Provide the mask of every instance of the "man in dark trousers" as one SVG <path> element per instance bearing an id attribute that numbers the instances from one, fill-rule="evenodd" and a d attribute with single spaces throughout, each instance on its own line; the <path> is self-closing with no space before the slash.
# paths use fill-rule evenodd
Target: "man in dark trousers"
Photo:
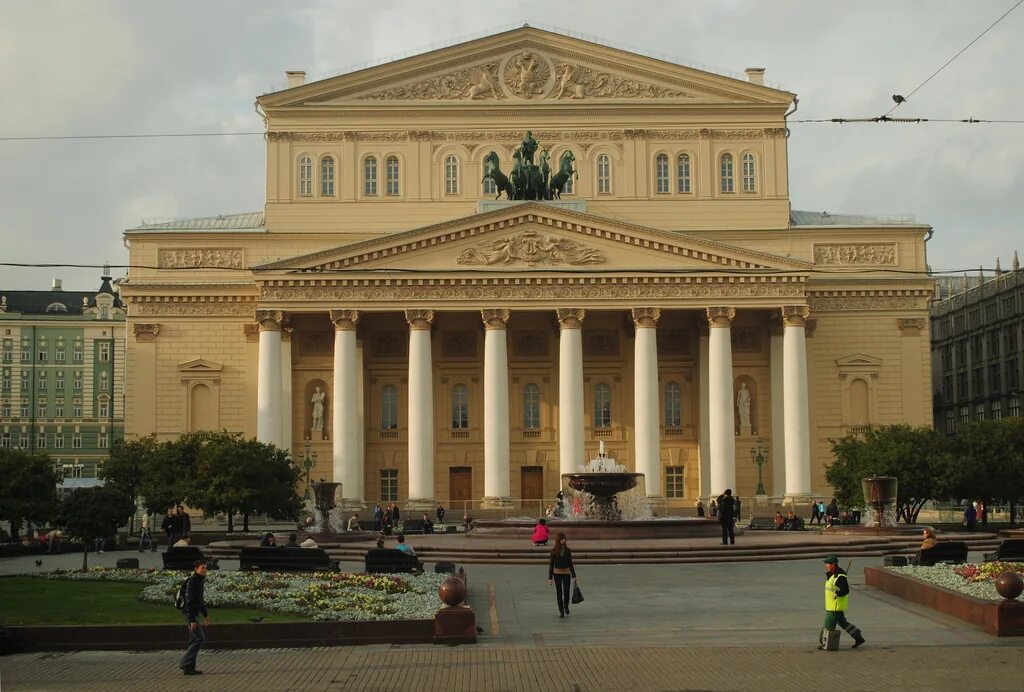
<path id="1" fill-rule="evenodd" d="M 819 649 L 827 649 L 827 632 L 834 631 L 837 624 L 854 639 L 853 649 L 859 647 L 866 642 L 860 630 L 846 619 L 845 613 L 847 609 L 850 590 L 846 572 L 839 567 L 838 560 L 834 554 L 824 558 L 826 572 L 825 577 L 825 618 L 820 638 Z"/>
<path id="2" fill-rule="evenodd" d="M 717 498 L 718 512 L 718 516 L 722 531 L 722 545 L 735 544 L 735 530 L 736 502 L 731 489 L 726 489 L 724 493 Z"/>
<path id="3" fill-rule="evenodd" d="M 177 513 L 181 526 L 181 536 L 191 536 L 191 519 L 189 514 L 184 509 L 182 505 L 177 505 Z"/>
<path id="4" fill-rule="evenodd" d="M 181 537 L 176 534 L 175 528 L 178 523 L 177 516 L 174 512 L 173 508 L 167 510 L 166 516 L 163 519 L 161 525 L 161 529 L 165 534 L 167 541 L 167 547 L 168 549 Z"/>
<path id="5" fill-rule="evenodd" d="M 194 573 L 188 579 L 185 585 L 183 614 L 186 620 L 188 628 L 188 645 L 179 665 L 185 675 L 197 675 L 203 672 L 196 669 L 196 660 L 199 652 L 205 641 L 204 627 L 209 625 L 209 618 L 204 599 L 204 587 L 207 570 L 207 563 L 205 559 L 199 559 L 194 564 Z M 199 622 L 200 613 L 203 617 L 203 622 Z"/>

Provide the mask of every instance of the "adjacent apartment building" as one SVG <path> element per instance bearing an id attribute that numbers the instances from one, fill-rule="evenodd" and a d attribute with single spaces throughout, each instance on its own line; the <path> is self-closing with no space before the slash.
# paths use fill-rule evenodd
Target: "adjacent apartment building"
<path id="1" fill-rule="evenodd" d="M 936 299 L 931 307 L 932 357 L 934 392 L 934 425 L 952 436 L 959 425 L 970 421 L 1020 415 L 1022 372 L 1024 361 L 1024 277 L 1015 252 L 1011 272 L 1002 272 L 998 267 L 991 279 L 983 276 L 940 281 Z"/>
<path id="2" fill-rule="evenodd" d="M 95 479 L 98 468 L 108 456 L 111 443 L 123 437 L 124 421 L 123 393 L 126 311 L 106 272 L 97 291 L 65 291 L 57 278 L 49 290 L 0 291 L 0 446 L 48 454 L 63 470 L 66 478 Z"/>

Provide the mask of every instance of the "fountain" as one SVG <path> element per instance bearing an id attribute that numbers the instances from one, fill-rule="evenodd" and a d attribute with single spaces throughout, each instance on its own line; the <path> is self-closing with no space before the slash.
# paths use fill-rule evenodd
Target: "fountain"
<path id="1" fill-rule="evenodd" d="M 898 478 L 889 476 L 876 476 L 861 478 L 863 495 L 866 504 L 869 508 L 868 521 L 864 524 L 851 525 L 835 524 L 825 529 L 826 533 L 845 535 L 869 534 L 878 535 L 917 535 L 927 525 L 917 524 L 899 524 L 897 515 Z"/>
<path id="2" fill-rule="evenodd" d="M 340 483 L 320 481 L 310 484 L 313 490 L 314 504 L 316 511 L 314 529 L 315 534 L 323 535 L 332 534 L 330 523 L 330 512 L 335 506 L 335 497 L 337 489 L 342 485 Z"/>
<path id="3" fill-rule="evenodd" d="M 564 492 L 560 502 L 561 516 L 572 516 L 579 519 L 596 519 L 610 521 L 652 519 L 645 492 L 640 492 L 641 506 L 635 501 L 627 503 L 630 509 L 636 508 L 641 516 L 624 515 L 619 499 L 620 495 L 643 485 L 644 474 L 627 472 L 624 466 L 618 464 L 606 455 L 604 442 L 600 440 L 598 456 L 579 469 L 576 473 L 562 474 L 563 485 L 575 493 Z"/>

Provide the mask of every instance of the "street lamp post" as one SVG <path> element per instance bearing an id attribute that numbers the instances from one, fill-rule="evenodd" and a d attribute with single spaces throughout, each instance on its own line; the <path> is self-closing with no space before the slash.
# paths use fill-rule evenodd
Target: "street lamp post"
<path id="1" fill-rule="evenodd" d="M 766 495 L 763 479 L 762 472 L 763 467 L 767 462 L 770 451 L 767 445 L 763 444 L 763 440 L 759 437 L 756 441 L 756 447 L 750 449 L 752 462 L 757 465 L 758 473 L 758 482 L 756 492 L 757 495 Z"/>
<path id="2" fill-rule="evenodd" d="M 303 451 L 303 456 L 301 462 L 305 477 L 305 486 L 304 499 L 309 500 L 311 495 L 310 484 L 310 474 L 316 463 L 318 455 L 316 451 L 310 452 L 311 445 L 308 439 L 304 444 Z"/>

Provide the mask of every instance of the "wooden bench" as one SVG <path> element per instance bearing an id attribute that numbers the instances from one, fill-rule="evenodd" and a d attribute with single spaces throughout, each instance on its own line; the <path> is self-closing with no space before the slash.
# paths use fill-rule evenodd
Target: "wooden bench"
<path id="1" fill-rule="evenodd" d="M 773 516 L 755 516 L 750 519 L 748 530 L 775 530 L 774 520 Z"/>
<path id="2" fill-rule="evenodd" d="M 366 573 L 411 573 L 423 571 L 422 564 L 417 557 L 396 549 L 383 549 L 373 548 L 366 552 L 364 560 Z"/>
<path id="3" fill-rule="evenodd" d="M 327 552 L 321 548 L 294 548 L 250 546 L 241 548 L 240 559 L 240 571 L 310 572 L 329 571 L 339 571 L 339 562 L 331 559 Z"/>
<path id="4" fill-rule="evenodd" d="M 988 562 L 993 561 L 1024 561 L 1024 539 L 1005 539 L 1000 544 L 996 552 L 984 554 L 984 561 Z"/>
<path id="5" fill-rule="evenodd" d="M 195 561 L 205 557 L 197 546 L 189 546 L 187 547 L 171 548 L 162 554 L 163 563 L 164 569 L 175 570 L 193 570 Z M 206 558 L 208 569 L 213 570 L 219 569 L 216 558 Z"/>
<path id="6" fill-rule="evenodd" d="M 968 546 L 966 542 L 958 541 L 941 541 L 932 548 L 919 551 L 914 564 L 922 566 L 932 566 L 939 563 L 950 564 L 959 564 L 967 562 Z"/>

